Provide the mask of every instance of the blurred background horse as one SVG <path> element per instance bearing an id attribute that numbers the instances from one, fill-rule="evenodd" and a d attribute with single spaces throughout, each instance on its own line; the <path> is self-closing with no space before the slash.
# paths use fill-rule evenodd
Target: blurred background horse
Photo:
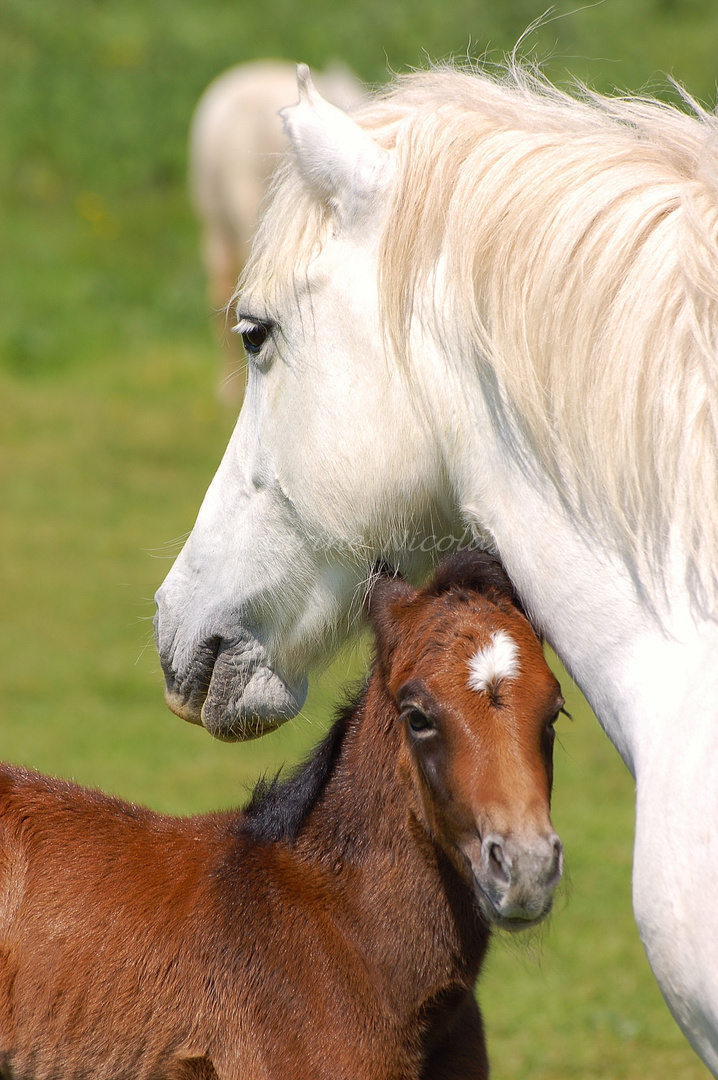
<path id="1" fill-rule="evenodd" d="M 232 334 L 226 308 L 248 256 L 261 205 L 278 160 L 288 147 L 278 110 L 296 101 L 295 65 L 280 60 L 259 60 L 234 67 L 215 79 L 201 97 L 192 120 L 189 153 L 189 175 L 191 198 L 202 227 L 202 256 L 207 276 L 210 303 L 215 308 L 223 359 L 218 389 L 221 398 L 233 406 L 240 403 L 244 384 L 243 367 L 244 355 L 240 340 Z M 315 77 L 325 98 L 345 110 L 360 102 L 364 90 L 359 81 L 343 66 L 337 63 Z"/>

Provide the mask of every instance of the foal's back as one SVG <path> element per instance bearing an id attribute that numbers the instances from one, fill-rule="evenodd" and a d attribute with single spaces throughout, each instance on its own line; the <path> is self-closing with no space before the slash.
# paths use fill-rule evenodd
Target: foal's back
<path id="1" fill-rule="evenodd" d="M 199 961 L 203 952 L 211 956 L 212 941 L 203 924 L 203 897 L 227 829 L 221 814 L 195 819 L 172 819 L 96 792 L 4 764 L 0 768 L 0 1076 L 46 1078 L 89 1076 L 93 1078 L 212 1077 L 203 1059 L 207 1046 L 197 1041 L 198 1030 L 206 1024 L 202 978 L 212 971 L 209 961 L 204 971 Z M 23 1052 L 16 1054 L 16 1033 L 21 1030 Z M 152 1012 L 152 1026 L 147 1025 L 148 1006 Z"/>
<path id="2" fill-rule="evenodd" d="M 328 1076 L 357 1077 L 362 1048 L 352 1037 L 357 1000 L 373 1001 L 375 994 L 355 948 L 347 945 L 347 919 L 339 911 L 331 873 L 311 857 L 296 856 L 286 844 L 257 842 L 243 828 L 243 814 L 233 811 L 182 819 L 163 815 L 84 788 L 8 765 L 0 765 L 0 1079 L 7 1080 L 266 1080 L 314 1080 L 317 1060 L 328 1063 Z"/>

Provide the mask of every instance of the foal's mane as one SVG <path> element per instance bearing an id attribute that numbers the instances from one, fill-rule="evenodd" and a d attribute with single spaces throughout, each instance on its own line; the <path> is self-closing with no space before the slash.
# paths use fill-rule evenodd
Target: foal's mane
<path id="1" fill-rule="evenodd" d="M 293 842 L 310 812 L 317 803 L 338 762 L 351 717 L 358 704 L 355 700 L 339 712 L 327 734 L 306 760 L 285 778 L 279 771 L 272 779 L 263 778 L 258 781 L 244 810 L 239 826 L 241 831 L 259 843 Z"/>
<path id="2" fill-rule="evenodd" d="M 380 267 L 384 331 L 398 361 L 418 376 L 420 359 L 410 355 L 408 327 L 420 296 L 426 297 L 439 267 L 447 296 L 437 299 L 436 328 L 449 371 L 464 379 L 480 374 L 499 430 L 540 474 L 548 476 L 571 516 L 598 537 L 608 537 L 640 583 L 656 593 L 673 541 L 678 541 L 691 598 L 702 610 L 713 610 L 718 590 L 718 119 L 685 96 L 692 115 L 657 100 L 565 93 L 514 64 L 503 76 L 439 68 L 402 77 L 352 114 L 382 145 L 396 151 L 398 177 L 383 239 Z M 247 271 L 246 286 L 285 301 L 331 229 L 331 209 L 305 182 L 291 159 L 280 172 Z"/>

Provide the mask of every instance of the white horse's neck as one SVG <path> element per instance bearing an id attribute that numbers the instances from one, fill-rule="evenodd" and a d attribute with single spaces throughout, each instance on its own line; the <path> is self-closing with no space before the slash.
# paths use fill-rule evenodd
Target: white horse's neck
<path id="1" fill-rule="evenodd" d="M 516 474 L 510 483 L 501 483 L 501 490 L 494 490 L 490 506 L 486 502 L 486 490 L 483 484 L 482 498 L 475 500 L 468 494 L 463 510 L 470 520 L 480 522 L 490 531 L 508 571 L 536 622 L 575 680 L 581 685 L 590 703 L 630 770 L 636 772 L 637 732 L 626 724 L 622 687 L 612 678 L 618 657 L 625 657 L 646 616 L 636 607 L 632 589 L 626 589 L 625 571 L 586 543 L 557 508 L 547 512 L 547 504 L 524 478 Z M 585 626 L 592 626 L 591 636 L 585 634 Z"/>
<path id="2" fill-rule="evenodd" d="M 715 762 L 718 758 L 718 623 L 695 620 L 685 604 L 662 613 L 661 621 L 643 604 L 623 564 L 598 551 L 559 512 L 551 512 L 525 479 L 514 475 L 511 486 L 496 495 L 493 508 L 465 506 L 490 525 L 505 564 L 531 611 L 578 684 L 637 782 L 636 825 L 633 889 L 634 908 L 643 943 L 672 1013 L 713 1072 L 718 1076 L 718 1054 L 715 1049 L 715 1018 L 718 1014 L 718 993 L 710 975 L 718 961 L 718 940 L 705 919 L 718 885 L 715 830 L 718 813 Z"/>
<path id="3" fill-rule="evenodd" d="M 665 571 L 663 587 L 652 600 L 639 589 L 626 560 L 607 537 L 592 531 L 564 504 L 530 452 L 518 422 L 510 438 L 474 373 L 479 363 L 448 364 L 436 331 L 412 349 L 419 398 L 438 437 L 456 503 L 466 520 L 490 534 L 531 615 L 582 690 L 603 727 L 637 781 L 633 898 L 637 922 L 648 957 L 671 1011 L 708 1066 L 718 1077 L 718 986 L 713 975 L 718 968 L 718 934 L 706 926 L 706 903 L 718 893 L 718 856 L 714 824 L 718 819 L 718 790 L 714 773 L 718 752 L 718 620 L 702 619 L 691 608 L 679 555 Z M 463 417 L 455 406 L 462 401 Z"/>
<path id="4" fill-rule="evenodd" d="M 551 486 L 511 455 L 487 415 L 479 416 L 480 404 L 474 403 L 472 430 L 459 440 L 457 484 L 462 511 L 468 521 L 490 533 L 517 588 L 542 631 L 584 693 L 608 735 L 633 775 L 654 764 L 658 728 L 678 724 L 718 726 L 718 624 L 695 619 L 682 589 L 674 590 L 679 600 L 672 604 L 662 598 L 658 612 L 640 591 L 619 553 L 599 544 L 557 499 Z M 715 701 L 713 716 L 706 716 L 706 701 Z M 707 684 L 711 684 L 715 693 L 706 695 Z"/>

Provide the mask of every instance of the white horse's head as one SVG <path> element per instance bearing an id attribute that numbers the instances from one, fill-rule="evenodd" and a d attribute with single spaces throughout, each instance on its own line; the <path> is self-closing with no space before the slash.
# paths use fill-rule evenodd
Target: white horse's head
<path id="1" fill-rule="evenodd" d="M 157 595 L 156 637 L 166 680 L 166 703 L 179 715 L 226 739 L 254 737 L 295 715 L 304 703 L 308 667 L 327 654 L 360 609 L 370 568 L 381 557 L 411 574 L 429 565 L 434 536 L 443 539 L 454 524 L 440 456 L 432 435 L 412 406 L 406 380 L 387 354 L 380 326 L 377 290 L 378 237 L 394 175 L 392 156 L 346 115 L 319 97 L 305 68 L 299 68 L 300 102 L 284 114 L 295 160 L 265 223 L 265 235 L 238 299 L 237 320 L 249 361 L 248 387 L 239 420 L 188 541 Z M 310 250 L 300 229 L 317 226 Z M 295 236 L 285 234 L 285 216 L 293 220 Z"/>
<path id="2" fill-rule="evenodd" d="M 346 637 L 373 563 L 382 559 L 409 573 L 420 572 L 469 521 L 495 544 L 527 604 L 572 670 L 587 672 L 595 662 L 595 625 L 616 605 L 605 596 L 591 608 L 597 579 L 626 596 L 626 610 L 653 612 L 683 593 L 705 614 L 718 604 L 718 395 L 713 371 L 716 347 L 715 116 L 690 117 L 658 103 L 573 98 L 518 73 L 504 80 L 452 71 L 416 72 L 348 116 L 325 102 L 300 67 L 300 103 L 284 112 L 292 153 L 279 175 L 238 295 L 237 320 L 249 359 L 249 383 L 239 421 L 189 540 L 158 595 L 157 637 L 171 709 L 224 738 L 251 737 L 295 714 L 303 703 L 308 669 Z"/>

